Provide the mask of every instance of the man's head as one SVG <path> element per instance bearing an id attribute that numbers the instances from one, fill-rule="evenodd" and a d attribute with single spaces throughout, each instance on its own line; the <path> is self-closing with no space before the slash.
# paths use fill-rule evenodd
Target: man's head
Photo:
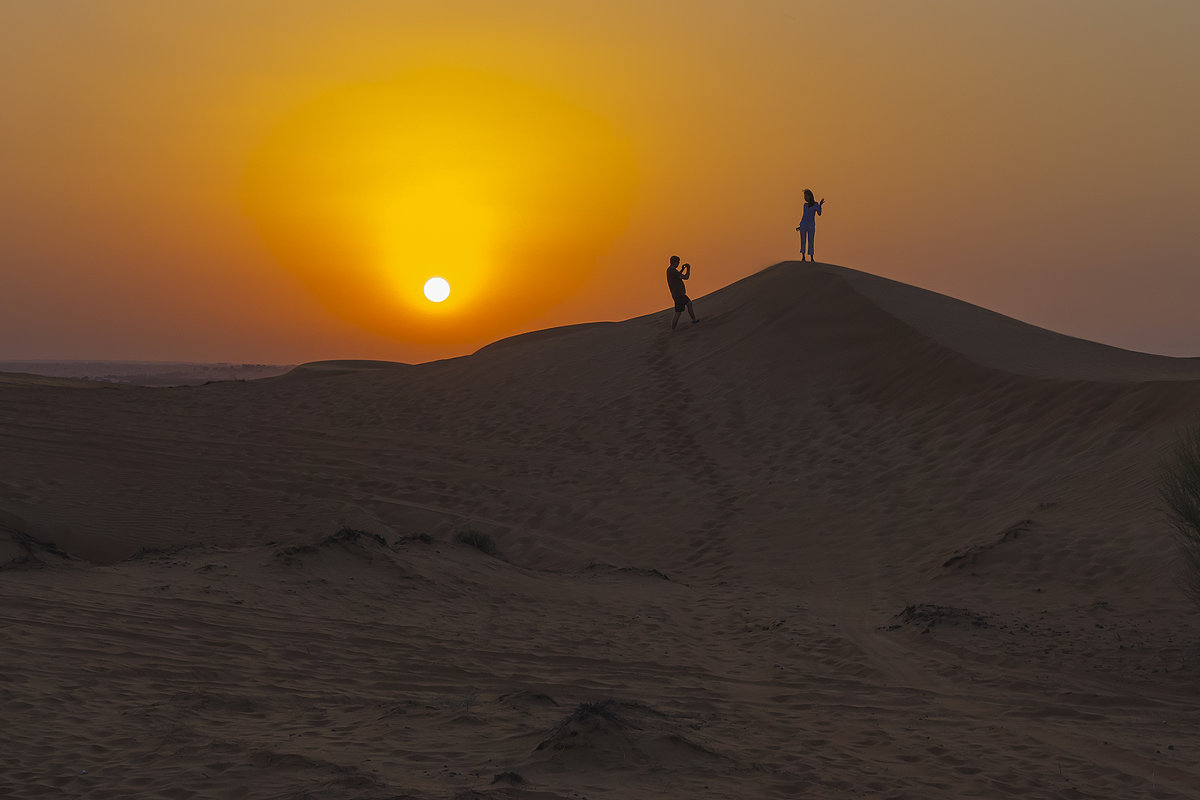
<path id="1" fill-rule="evenodd" d="M 672 255 L 670 259 L 670 266 L 674 267 L 678 267 L 680 262 L 680 257 L 676 255 Z"/>

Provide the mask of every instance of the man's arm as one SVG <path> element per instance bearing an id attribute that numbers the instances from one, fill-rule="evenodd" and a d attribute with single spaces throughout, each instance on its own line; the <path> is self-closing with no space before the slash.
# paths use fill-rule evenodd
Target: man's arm
<path id="1" fill-rule="evenodd" d="M 690 278 L 690 263 L 685 263 L 682 268 L 682 272 L 681 274 L 683 279 L 686 280 Z"/>

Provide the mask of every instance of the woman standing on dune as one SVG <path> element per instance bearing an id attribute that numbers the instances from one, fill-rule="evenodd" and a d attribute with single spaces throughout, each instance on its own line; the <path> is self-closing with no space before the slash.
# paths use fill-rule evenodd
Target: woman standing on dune
<path id="1" fill-rule="evenodd" d="M 813 192 L 809 189 L 804 189 L 805 202 L 802 219 L 796 229 L 800 234 L 800 250 L 803 262 L 806 246 L 809 260 L 815 260 L 813 254 L 815 231 L 815 217 L 822 214 L 824 199 L 823 197 L 819 203 L 815 201 Z"/>

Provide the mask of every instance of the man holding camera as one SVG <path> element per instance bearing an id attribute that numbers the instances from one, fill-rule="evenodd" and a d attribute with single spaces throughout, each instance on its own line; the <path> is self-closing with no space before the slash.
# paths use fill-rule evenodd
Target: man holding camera
<path id="1" fill-rule="evenodd" d="M 699 322 L 694 313 L 691 300 L 687 296 L 684 282 L 690 278 L 690 264 L 684 264 L 680 268 L 680 257 L 672 256 L 670 260 L 670 265 L 666 271 L 667 283 L 674 302 L 674 315 L 671 326 L 672 330 L 675 330 L 681 313 L 686 309 L 694 325 Z"/>

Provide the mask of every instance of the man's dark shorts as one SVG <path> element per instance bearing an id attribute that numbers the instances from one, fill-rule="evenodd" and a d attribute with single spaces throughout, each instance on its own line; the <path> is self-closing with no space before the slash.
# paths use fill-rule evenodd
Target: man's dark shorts
<path id="1" fill-rule="evenodd" d="M 681 312 L 685 311 L 690 300 L 686 295 L 674 296 L 674 310 L 677 312 Z"/>

